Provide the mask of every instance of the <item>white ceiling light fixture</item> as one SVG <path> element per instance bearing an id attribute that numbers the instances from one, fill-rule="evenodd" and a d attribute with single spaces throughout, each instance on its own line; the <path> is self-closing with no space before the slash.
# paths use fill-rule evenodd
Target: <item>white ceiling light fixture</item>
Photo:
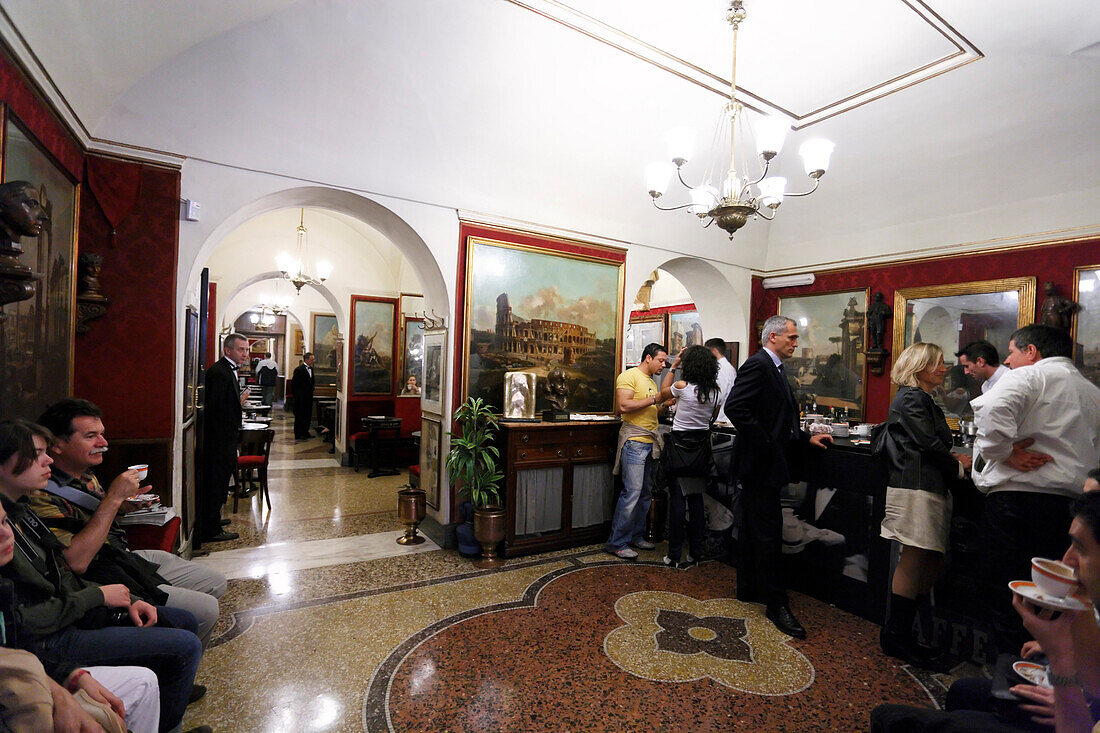
<path id="1" fill-rule="evenodd" d="M 304 224 L 304 207 L 301 211 L 300 223 L 296 230 L 296 253 L 294 257 L 284 252 L 275 257 L 277 266 L 283 278 L 290 281 L 295 287 L 298 295 L 304 285 L 318 285 L 324 282 L 331 274 L 333 267 L 330 263 L 324 260 L 318 261 L 315 266 L 316 276 L 310 275 L 307 268 L 309 247 L 308 240 L 308 232 Z"/>
<path id="2" fill-rule="evenodd" d="M 691 158 L 694 139 L 692 131 L 679 128 L 667 134 L 670 162 L 651 163 L 646 169 L 647 188 L 655 207 L 662 210 L 685 209 L 699 217 L 705 228 L 715 223 L 731 236 L 751 218 L 772 219 L 785 197 L 807 196 L 815 191 L 827 169 L 834 144 L 819 137 L 805 141 L 799 148 L 806 174 L 814 182 L 809 190 L 795 193 L 786 192 L 786 178 L 767 176 L 771 162 L 781 149 L 791 122 L 780 116 L 766 116 L 759 120 L 755 131 L 756 151 L 759 155 L 752 175 L 745 160 L 739 173 L 736 162 L 738 131 L 745 137 L 748 133 L 741 103 L 737 101 L 736 73 L 737 31 L 745 16 L 742 0 L 732 0 L 725 18 L 733 30 L 733 58 L 729 100 L 725 106 L 715 138 L 716 144 L 729 130 L 729 165 L 721 179 L 717 178 L 714 161 L 700 184 L 692 186 L 684 180 L 683 167 Z M 668 207 L 660 206 L 657 201 L 666 191 L 674 174 L 689 192 L 691 203 Z"/>
<path id="3" fill-rule="evenodd" d="M 764 278 L 762 282 L 763 288 L 770 289 L 811 285 L 815 282 L 815 275 L 812 273 L 805 273 L 801 274 L 789 275 Z"/>

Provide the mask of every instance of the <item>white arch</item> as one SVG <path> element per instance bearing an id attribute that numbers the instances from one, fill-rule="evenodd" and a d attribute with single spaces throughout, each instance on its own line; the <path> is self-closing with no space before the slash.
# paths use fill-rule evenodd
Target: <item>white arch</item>
<path id="1" fill-rule="evenodd" d="M 358 194 L 342 190 L 313 186 L 281 190 L 265 195 L 239 208 L 216 226 L 205 239 L 194 260 L 188 279 L 188 291 L 196 286 L 203 267 L 219 244 L 233 231 L 244 223 L 263 214 L 280 209 L 310 207 L 333 210 L 365 222 L 391 241 L 411 264 L 422 285 L 426 306 L 444 313 L 451 313 L 451 307 L 443 275 L 429 247 L 420 236 L 407 222 L 385 206 Z M 341 308 L 334 308 L 337 313 L 343 312 Z"/>
<path id="2" fill-rule="evenodd" d="M 225 308 L 223 315 L 222 326 L 234 323 L 241 314 L 247 311 L 248 307 L 230 316 L 228 308 L 238 294 L 251 285 L 268 280 L 282 280 L 282 274 L 277 271 L 269 271 L 252 276 L 241 282 L 224 300 Z M 348 326 L 344 312 L 334 294 L 323 284 L 309 284 L 305 286 L 316 290 L 326 301 L 336 315 L 338 322 L 338 327 L 342 333 L 346 333 Z"/>
<path id="3" fill-rule="evenodd" d="M 690 294 L 702 321 L 703 333 L 706 338 L 719 337 L 729 340 L 742 342 L 742 356 L 747 355 L 748 317 L 745 306 L 751 293 L 741 289 L 711 262 L 696 257 L 675 257 L 656 265 L 656 268 L 643 269 L 636 278 L 636 284 L 626 289 L 627 310 L 635 294 L 653 269 L 661 269 L 676 278 Z"/>

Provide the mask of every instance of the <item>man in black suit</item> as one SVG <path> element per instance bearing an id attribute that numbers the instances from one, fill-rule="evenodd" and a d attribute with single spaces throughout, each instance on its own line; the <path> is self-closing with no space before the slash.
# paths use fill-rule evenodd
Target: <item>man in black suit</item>
<path id="1" fill-rule="evenodd" d="M 313 400 L 315 380 L 312 370 L 315 359 L 314 353 L 306 352 L 303 356 L 303 362 L 294 371 L 292 376 L 291 387 L 293 398 L 294 424 L 295 440 L 304 440 L 310 437 L 309 432 L 313 410 Z"/>
<path id="2" fill-rule="evenodd" d="M 236 539 L 239 534 L 222 529 L 221 508 L 226 499 L 229 481 L 236 466 L 242 411 L 248 392 L 241 389 L 237 369 L 246 363 L 249 355 L 248 339 L 241 334 L 231 333 L 223 341 L 223 356 L 205 372 L 203 446 L 204 453 L 203 466 L 202 502 L 200 509 L 200 529 L 202 542 L 215 542 Z"/>
<path id="3" fill-rule="evenodd" d="M 781 363 L 794 354 L 798 340 L 797 323 L 785 316 L 773 316 L 764 323 L 761 336 L 763 347 L 742 364 L 724 407 L 725 413 L 737 430 L 731 470 L 733 480 L 741 480 L 742 519 L 739 540 L 738 586 L 737 595 L 740 600 L 765 603 L 767 618 L 781 631 L 797 638 L 805 638 L 806 631 L 790 611 L 781 566 L 782 524 L 780 498 L 780 489 L 792 481 L 797 452 L 807 441 L 822 449 L 832 438 L 828 435 L 810 436 L 800 429 L 798 407 Z"/>

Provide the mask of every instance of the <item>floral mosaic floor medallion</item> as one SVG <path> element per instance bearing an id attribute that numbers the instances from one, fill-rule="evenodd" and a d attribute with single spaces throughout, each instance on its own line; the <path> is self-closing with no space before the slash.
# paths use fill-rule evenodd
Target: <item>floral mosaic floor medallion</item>
<path id="1" fill-rule="evenodd" d="M 603 650 L 615 664 L 638 677 L 656 681 L 689 682 L 708 678 L 734 690 L 763 695 L 788 695 L 802 691 L 814 681 L 814 667 L 803 654 L 789 645 L 790 638 L 779 631 L 749 604 L 729 598 L 699 600 L 677 593 L 658 591 L 641 591 L 621 596 L 615 604 L 615 612 L 624 623 L 606 636 Z"/>

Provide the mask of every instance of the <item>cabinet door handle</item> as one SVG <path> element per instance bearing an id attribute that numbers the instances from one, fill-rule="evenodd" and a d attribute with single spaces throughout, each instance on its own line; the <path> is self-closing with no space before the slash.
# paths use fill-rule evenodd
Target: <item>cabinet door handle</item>
<path id="1" fill-rule="evenodd" d="M 521 460 L 526 459 L 527 455 L 526 451 L 521 451 L 519 456 Z"/>
<path id="2" fill-rule="evenodd" d="M 559 448 L 556 452 L 558 457 L 563 457 L 564 455 L 563 451 L 560 449 Z"/>
<path id="3" fill-rule="evenodd" d="M 521 437 L 521 442 L 525 444 L 529 442 L 529 435 L 524 433 Z"/>
<path id="4" fill-rule="evenodd" d="M 578 448 L 576 452 L 576 454 L 578 457 L 582 455 L 583 451 L 581 448 Z"/>

